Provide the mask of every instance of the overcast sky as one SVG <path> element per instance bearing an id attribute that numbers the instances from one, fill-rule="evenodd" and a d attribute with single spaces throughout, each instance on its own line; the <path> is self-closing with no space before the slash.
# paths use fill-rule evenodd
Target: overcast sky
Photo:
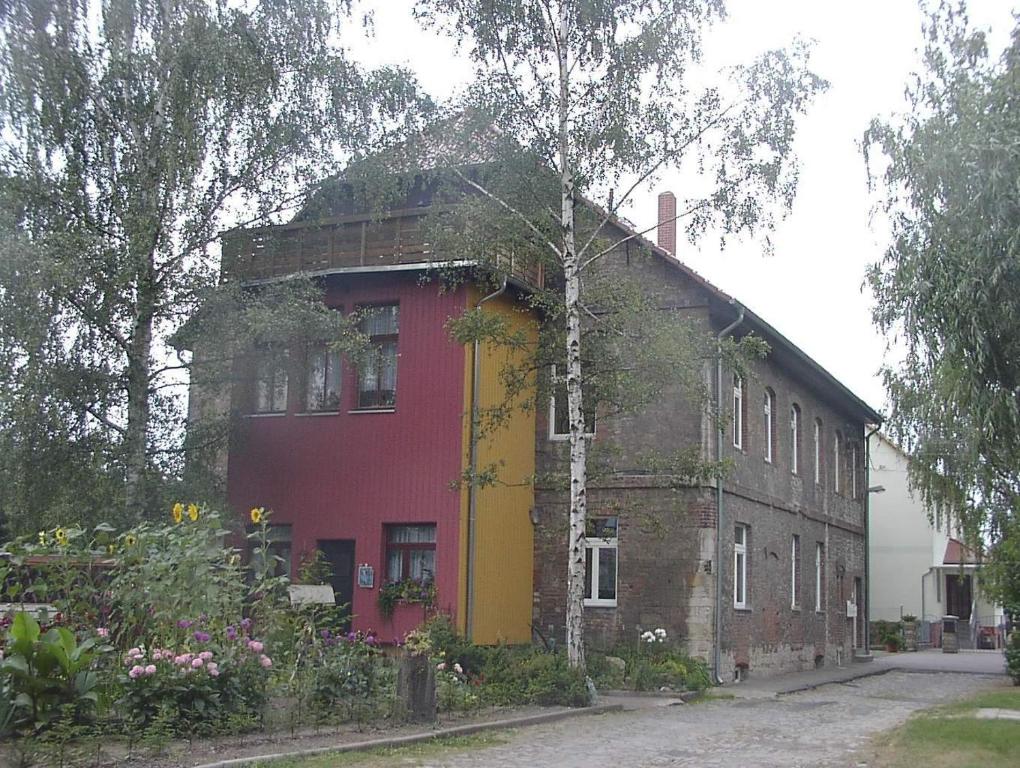
<path id="1" fill-rule="evenodd" d="M 706 242 L 697 250 L 681 241 L 677 256 L 688 265 L 759 314 L 876 409 L 885 410 L 885 394 L 877 373 L 885 355 L 885 340 L 877 334 L 870 320 L 871 296 L 861 288 L 866 267 L 880 258 L 887 235 L 883 223 L 869 216 L 875 201 L 868 193 L 866 171 L 857 145 L 870 119 L 902 110 L 904 89 L 910 73 L 918 69 L 921 16 L 915 0 L 858 0 L 838 3 L 825 0 L 729 0 L 729 19 L 714 29 L 705 43 L 708 59 L 728 63 L 748 62 L 757 52 L 787 44 L 796 34 L 816 41 L 811 66 L 832 85 L 801 123 L 796 147 L 801 163 L 800 187 L 793 211 L 775 232 L 775 254 L 766 258 L 756 242 L 736 243 L 720 253 L 717 242 Z M 471 72 L 447 39 L 420 29 L 411 16 L 412 0 L 379 0 L 362 4 L 375 8 L 375 43 L 357 46 L 356 55 L 368 64 L 405 64 L 413 69 L 429 92 L 439 98 L 449 97 Z M 1011 0 L 970 0 L 971 22 L 991 30 L 996 52 L 1004 44 L 1013 25 Z M 624 214 L 642 230 L 655 222 L 655 193 L 671 187 L 680 192 L 680 176 L 667 173 L 654 189 L 650 189 Z"/>

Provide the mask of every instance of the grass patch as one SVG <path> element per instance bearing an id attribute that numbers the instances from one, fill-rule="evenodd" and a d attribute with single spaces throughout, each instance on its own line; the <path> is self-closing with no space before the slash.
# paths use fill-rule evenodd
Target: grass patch
<path id="1" fill-rule="evenodd" d="M 986 768 L 990 765 L 1014 768 L 1020 768 L 1020 722 L 1005 720 L 977 720 L 972 715 L 978 708 L 1020 709 L 1020 690 L 993 689 L 961 701 L 927 710 L 916 715 L 903 726 L 876 739 L 876 758 L 873 764 L 881 768 L 916 768 L 919 764 L 929 768 Z"/>
<path id="2" fill-rule="evenodd" d="M 389 766 L 406 765 L 408 760 L 431 757 L 439 753 L 482 749 L 504 744 L 509 740 L 505 732 L 484 732 L 465 736 L 442 737 L 403 747 L 383 748 L 354 752 L 330 752 L 306 757 L 288 758 L 265 763 L 256 763 L 273 768 L 331 768 L 349 766 L 371 766 L 375 768 L 384 768 Z"/>

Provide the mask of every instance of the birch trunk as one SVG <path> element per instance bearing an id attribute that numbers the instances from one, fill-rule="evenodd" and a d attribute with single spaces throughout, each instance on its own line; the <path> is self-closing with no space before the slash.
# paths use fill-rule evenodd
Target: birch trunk
<path id="1" fill-rule="evenodd" d="M 583 607 L 585 575 L 586 485 L 586 451 L 585 428 L 582 403 L 581 334 L 579 309 L 580 275 L 574 228 L 574 182 L 569 139 L 569 67 L 568 50 L 570 29 L 567 3 L 560 4 L 558 51 L 559 67 L 559 157 L 561 172 L 561 218 L 565 288 L 566 340 L 566 378 L 570 441 L 570 499 L 566 622 L 566 643 L 569 663 L 576 668 L 585 669 L 585 653 L 583 633 Z"/>

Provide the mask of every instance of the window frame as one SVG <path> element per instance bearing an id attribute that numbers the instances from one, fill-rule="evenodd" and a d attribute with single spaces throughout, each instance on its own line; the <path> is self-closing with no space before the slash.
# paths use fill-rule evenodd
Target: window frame
<path id="1" fill-rule="evenodd" d="M 250 415 L 263 416 L 284 415 L 289 412 L 290 396 L 290 352 L 287 347 L 280 345 L 262 345 L 256 349 L 252 382 L 252 395 Z M 267 390 L 270 394 L 270 408 L 261 408 L 261 387 L 264 367 L 271 366 L 271 375 L 268 380 Z M 282 407 L 276 409 L 277 374 L 282 375 Z"/>
<path id="2" fill-rule="evenodd" d="M 821 487 L 823 484 L 823 465 L 822 448 L 823 426 L 822 422 L 820 418 L 816 418 L 814 422 L 814 481 L 816 486 Z"/>
<path id="3" fill-rule="evenodd" d="M 823 542 L 816 542 L 815 573 L 815 613 L 824 613 L 825 583 L 825 546 Z"/>
<path id="4" fill-rule="evenodd" d="M 569 441 L 570 437 L 569 431 L 561 433 L 556 431 L 556 396 L 559 385 L 563 385 L 565 394 L 566 374 L 561 375 L 557 373 L 557 364 L 553 363 L 550 367 L 550 384 L 548 426 L 548 440 L 553 441 Z M 597 411 L 592 407 L 587 405 L 584 409 L 588 411 L 588 415 L 584 415 L 585 425 L 584 437 L 590 439 L 596 437 L 597 427 Z"/>
<path id="5" fill-rule="evenodd" d="M 332 342 L 315 342 L 306 345 L 306 349 L 303 372 L 302 413 L 313 414 L 332 414 L 339 413 L 342 407 L 344 366 L 343 357 L 339 349 L 331 349 Z M 312 357 L 317 354 L 323 354 L 324 363 L 321 380 L 321 404 L 313 407 L 310 401 L 310 388 L 312 383 L 311 366 Z M 331 368 L 330 362 L 335 362 L 335 404 L 327 405 L 327 394 Z"/>
<path id="6" fill-rule="evenodd" d="M 850 454 L 850 475 L 849 479 L 851 500 L 858 500 L 858 447 L 856 442 L 852 442 Z"/>
<path id="7" fill-rule="evenodd" d="M 749 538 L 750 528 L 747 524 L 738 523 L 734 527 L 733 572 L 733 608 L 740 610 L 747 610 L 750 606 L 748 590 L 749 585 L 747 576 L 748 570 Z M 742 599 L 738 600 L 738 592 Z M 737 532 L 740 532 L 739 542 Z"/>
<path id="8" fill-rule="evenodd" d="M 765 431 L 764 448 L 764 459 L 766 463 L 775 464 L 775 394 L 770 388 L 766 388 L 764 392 L 763 403 L 763 414 Z"/>
<path id="9" fill-rule="evenodd" d="M 368 350 L 355 369 L 355 401 L 353 411 L 377 411 L 390 412 L 396 410 L 397 398 L 398 374 L 400 351 L 399 345 L 400 331 L 400 303 L 395 301 L 358 305 L 357 311 L 361 312 L 391 308 L 395 310 L 396 333 L 390 333 L 369 335 Z M 374 391 L 377 398 L 381 392 L 386 391 L 380 388 L 383 379 L 381 362 L 383 345 L 393 343 L 394 370 L 392 396 L 392 401 L 388 403 L 363 404 L 363 395 L 371 390 L 362 389 L 362 374 L 366 360 L 369 356 L 375 368 L 376 387 Z M 362 317 L 359 321 L 359 331 L 364 332 L 362 327 L 367 317 Z"/>
<path id="10" fill-rule="evenodd" d="M 732 409 L 733 447 L 744 451 L 743 430 L 744 429 L 743 418 L 744 384 L 743 377 L 736 373 L 733 376 Z"/>
<path id="11" fill-rule="evenodd" d="M 842 436 L 841 431 L 837 429 L 834 434 L 833 445 L 833 461 L 834 467 L 833 480 L 834 478 L 833 492 L 838 495 L 842 494 L 843 490 L 841 482 L 841 448 Z"/>
<path id="12" fill-rule="evenodd" d="M 800 610 L 801 572 L 801 542 L 799 534 L 793 534 L 791 540 L 791 610 Z"/>
<path id="13" fill-rule="evenodd" d="M 585 588 L 584 607 L 617 607 L 619 592 L 619 518 L 616 517 L 615 536 L 610 537 L 586 536 L 585 541 L 585 560 L 587 568 L 588 551 L 591 551 L 591 567 L 590 571 L 591 597 L 588 597 L 587 584 Z M 614 550 L 614 598 L 598 598 L 600 588 L 599 579 L 601 551 L 609 549 Z M 613 518 L 598 518 L 602 519 L 615 519 Z"/>
<path id="14" fill-rule="evenodd" d="M 795 475 L 800 475 L 800 470 L 801 410 L 797 403 L 792 403 L 791 408 L 791 473 Z"/>
<path id="15" fill-rule="evenodd" d="M 415 522 L 411 523 L 384 523 L 384 545 L 385 583 L 389 584 L 398 583 L 412 578 L 410 574 L 410 568 L 411 552 L 416 551 L 433 551 L 432 579 L 419 581 L 422 585 L 435 584 L 437 577 L 437 564 L 436 547 L 438 535 L 438 529 L 436 523 L 426 522 Z M 433 540 L 429 542 L 394 542 L 390 540 L 392 531 L 402 528 L 420 528 L 430 526 L 433 530 Z M 391 551 L 399 551 L 401 555 L 401 572 L 399 578 L 395 580 L 390 578 L 389 565 Z"/>

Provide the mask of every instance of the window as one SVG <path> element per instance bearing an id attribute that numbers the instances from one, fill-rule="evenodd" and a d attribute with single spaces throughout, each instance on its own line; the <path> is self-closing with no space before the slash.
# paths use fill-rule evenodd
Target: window
<path id="1" fill-rule="evenodd" d="M 800 409 L 797 404 L 793 404 L 791 408 L 791 419 L 790 423 L 791 433 L 791 472 L 799 475 L 800 436 L 800 426 L 801 422 L 800 415 Z"/>
<path id="2" fill-rule="evenodd" d="M 287 411 L 288 389 L 288 362 L 286 350 L 275 346 L 267 346 L 258 350 L 255 367 L 255 386 L 254 413 L 282 413 Z"/>
<path id="3" fill-rule="evenodd" d="M 833 451 L 833 456 L 834 472 L 833 476 L 834 482 L 834 486 L 833 490 L 837 494 L 841 493 L 841 449 L 842 435 L 838 429 L 834 434 Z"/>
<path id="4" fill-rule="evenodd" d="M 772 389 L 766 389 L 764 395 L 763 413 L 764 419 L 764 441 L 765 445 L 764 456 L 766 462 L 772 463 L 774 456 L 774 448 L 775 426 L 774 411 L 775 397 Z"/>
<path id="5" fill-rule="evenodd" d="M 733 407 L 732 414 L 733 446 L 741 450 L 743 446 L 743 381 L 741 377 L 735 374 L 733 378 Z"/>
<path id="6" fill-rule="evenodd" d="M 816 419 L 814 423 L 814 479 L 817 486 L 822 485 L 822 476 L 821 472 L 822 462 L 822 451 L 821 447 L 822 431 L 822 423 L 820 419 Z"/>
<path id="7" fill-rule="evenodd" d="M 425 585 L 434 581 L 435 573 L 436 524 L 418 524 L 414 525 L 386 525 L 386 549 L 387 579 L 391 584 L 410 578 Z"/>
<path id="8" fill-rule="evenodd" d="M 734 549 L 734 608 L 748 608 L 747 579 L 748 526 L 738 524 L 735 528 Z"/>
<path id="9" fill-rule="evenodd" d="M 618 539 L 618 517 L 610 517 L 589 520 L 586 534 L 585 569 L 585 605 L 611 607 L 617 605 Z"/>
<path id="10" fill-rule="evenodd" d="M 800 536 L 795 534 L 792 536 L 791 551 L 791 608 L 795 609 L 799 609 L 801 555 Z"/>
<path id="11" fill-rule="evenodd" d="M 337 411 L 340 406 L 341 376 L 341 359 L 339 350 L 328 344 L 317 344 L 309 347 L 306 358 L 305 381 L 305 410 L 310 411 Z"/>
<path id="12" fill-rule="evenodd" d="M 824 565 L 825 555 L 823 543 L 819 542 L 816 544 L 815 603 L 815 612 L 822 612 L 824 609 L 824 603 L 825 589 L 824 580 L 825 570 Z"/>
<path id="13" fill-rule="evenodd" d="M 396 304 L 365 308 L 366 314 L 360 324 L 360 329 L 369 339 L 369 350 L 362 358 L 358 372 L 358 408 L 366 409 L 381 408 L 391 408 L 395 406 L 398 351 L 399 308 Z"/>
<path id="14" fill-rule="evenodd" d="M 558 373 L 558 367 L 554 364 L 551 368 L 551 380 L 552 395 L 550 399 L 549 426 L 549 437 L 553 440 L 562 440 L 569 439 L 570 430 L 567 397 L 566 376 Z M 596 410 L 590 398 L 583 404 L 584 434 L 589 437 L 594 436 L 596 428 Z"/>
<path id="15" fill-rule="evenodd" d="M 858 479 L 857 475 L 858 465 L 858 446 L 854 442 L 851 446 L 850 487 L 851 498 L 856 500 L 858 496 Z"/>

